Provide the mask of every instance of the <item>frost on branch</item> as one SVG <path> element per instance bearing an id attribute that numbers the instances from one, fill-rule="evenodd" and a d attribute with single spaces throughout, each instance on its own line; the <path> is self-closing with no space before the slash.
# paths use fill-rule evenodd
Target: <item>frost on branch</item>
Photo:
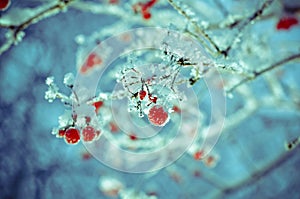
<path id="1" fill-rule="evenodd" d="M 60 93 L 58 88 L 54 81 L 54 77 L 48 77 L 46 80 L 46 85 L 48 85 L 48 89 L 45 93 L 45 99 L 52 103 L 56 99 L 60 99 L 62 103 L 66 106 L 67 110 L 65 111 L 63 115 L 59 116 L 59 127 L 53 129 L 52 134 L 56 135 L 56 137 L 65 139 L 66 143 L 71 144 L 76 144 L 82 139 L 86 142 L 90 142 L 95 140 L 99 138 L 101 132 L 100 128 L 95 120 L 91 120 L 91 117 L 87 115 L 87 116 L 83 118 L 78 117 L 71 109 L 73 103 L 78 104 L 78 99 L 76 95 L 72 90 L 74 83 L 74 75 L 71 73 L 67 73 L 64 78 L 63 84 L 71 90 L 70 96 Z M 99 108 L 97 103 L 101 101 L 92 102 L 94 101 L 89 101 L 89 103 L 94 104 L 94 109 L 95 111 Z"/>
<path id="2" fill-rule="evenodd" d="M 296 34 L 299 28 L 297 12 L 293 11 L 287 14 L 277 1 L 229 1 L 225 4 L 221 1 L 206 2 L 169 0 L 169 5 L 162 1 L 148 1 L 133 1 L 124 6 L 119 2 L 123 6 L 108 7 L 90 2 L 81 1 L 73 5 L 73 9 L 96 14 L 113 15 L 120 18 L 120 21 L 98 30 L 88 36 L 80 34 L 75 40 L 79 46 L 76 59 L 79 73 L 90 78 L 90 83 L 98 80 L 92 76 L 101 70 L 103 74 L 95 95 L 86 94 L 88 89 L 77 90 L 72 87 L 72 83 L 64 82 L 71 90 L 70 97 L 64 97 L 53 83 L 49 83 L 49 90 L 46 94 L 46 99 L 52 101 L 57 98 L 62 100 L 71 110 L 70 105 L 82 105 L 75 108 L 79 114 L 69 111 L 62 117 L 59 128 L 54 130 L 56 135 L 74 143 L 78 137 L 75 128 L 80 132 L 80 138 L 85 142 L 90 142 L 95 153 L 102 150 L 96 143 L 101 135 L 122 149 L 135 153 L 152 152 L 172 142 L 176 131 L 180 132 L 180 139 L 173 142 L 178 149 L 190 138 L 194 137 L 194 131 L 199 134 L 187 152 L 191 165 L 176 164 L 170 174 L 170 178 L 177 183 L 184 183 L 184 177 L 186 173 L 205 179 L 206 173 L 201 171 L 200 162 L 207 168 L 216 169 L 227 160 L 221 157 L 222 151 L 208 149 L 201 145 L 205 139 L 215 138 L 217 122 L 210 126 L 207 122 L 211 119 L 207 110 L 210 104 L 196 105 L 196 101 L 191 101 L 190 89 L 195 89 L 200 102 L 206 101 L 208 93 L 201 84 L 205 76 L 212 79 L 214 89 L 226 89 L 227 96 L 234 105 L 234 109 L 228 109 L 228 117 L 223 131 L 225 139 L 234 137 L 235 133 L 232 129 L 266 107 L 279 110 L 299 111 L 299 99 L 297 84 L 289 81 L 286 77 L 286 69 L 271 71 L 299 60 L 299 42 L 288 39 L 289 35 Z M 95 44 L 102 43 L 107 36 L 115 35 L 116 30 L 124 30 L 141 25 L 156 25 L 167 26 L 171 20 L 173 25 L 168 26 L 197 40 L 208 56 L 203 56 L 189 39 L 176 35 L 166 36 L 160 41 L 160 35 L 139 31 L 145 40 L 136 40 L 135 35 L 124 34 L 119 39 L 129 51 L 136 47 L 138 48 L 155 42 L 159 43 L 159 51 L 150 50 L 126 53 L 110 67 L 105 68 L 109 56 L 118 50 L 104 45 L 95 52 L 90 53 Z M 143 160 L 121 154 L 112 145 L 108 150 L 118 158 L 112 158 L 110 154 L 103 154 L 103 159 L 113 161 L 116 169 L 126 161 L 131 162 L 127 171 L 138 166 Z M 144 157 L 148 162 L 159 158 L 158 165 L 163 165 L 167 160 L 179 154 L 171 147 L 163 151 L 160 156 Z M 298 147 L 298 139 L 288 139 L 283 144 L 289 152 Z M 134 196 L 133 192 L 141 197 L 138 191 L 115 189 L 104 192 Z M 216 67 L 221 73 L 225 83 L 216 79 L 217 75 L 210 72 Z M 219 189 L 225 192 L 227 186 L 209 182 Z M 192 118 L 197 116 L 193 107 L 201 107 L 198 120 Z M 259 92 L 263 86 L 268 87 L 261 97 Z M 161 134 L 155 135 L 157 129 L 163 129 Z M 68 135 L 73 135 L 66 138 L 66 132 L 71 129 Z M 182 175 L 180 167 L 186 168 Z M 163 16 L 157 21 L 158 13 Z M 221 113 L 211 120 L 217 120 Z M 165 6 L 170 6 L 164 13 Z M 194 124 L 199 121 L 199 128 Z M 286 38 L 279 37 L 286 34 Z M 241 100 L 235 105 L 237 99 Z M 213 145 L 210 141 L 209 146 Z"/>
<path id="3" fill-rule="evenodd" d="M 86 56 L 78 64 L 79 73 L 74 83 L 72 75 L 66 74 L 64 82 L 71 91 L 69 98 L 72 111 L 68 111 L 63 118 L 65 123 L 60 122 L 57 137 L 64 137 L 67 143 L 75 145 L 78 141 L 78 131 L 81 140 L 93 155 L 112 167 L 125 171 L 133 171 L 140 172 L 157 170 L 180 157 L 197 136 L 198 128 L 204 124 L 202 114 L 198 107 L 197 98 L 193 89 L 199 85 L 199 81 L 204 79 L 206 74 L 215 75 L 210 71 L 216 66 L 200 45 L 186 35 L 170 30 L 155 28 L 148 28 L 125 33 L 101 42 L 96 48 L 89 52 L 79 49 L 82 54 Z M 113 159 L 109 154 L 103 153 L 103 149 L 111 151 L 117 151 L 119 147 L 125 153 L 118 159 Z M 207 165 L 214 166 L 211 156 Z M 112 45 L 108 45 L 108 41 L 117 43 L 116 47 Z M 112 64 L 109 59 L 115 60 L 114 56 L 119 58 Z M 47 82 L 53 84 L 51 77 Z M 56 91 L 57 96 L 64 95 Z M 116 51 L 122 56 L 115 56 Z M 81 69 L 87 67 L 87 71 Z M 199 140 L 205 137 L 199 136 Z M 151 38 L 154 34 L 155 39 Z"/>

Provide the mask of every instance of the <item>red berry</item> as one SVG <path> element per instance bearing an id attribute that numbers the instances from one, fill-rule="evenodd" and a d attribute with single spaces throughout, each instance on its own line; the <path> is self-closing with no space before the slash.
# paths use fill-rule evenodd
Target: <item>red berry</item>
<path id="1" fill-rule="evenodd" d="M 278 29 L 276 30 L 287 30 L 291 28 L 293 26 L 297 25 L 298 23 L 298 22 L 297 18 L 293 17 L 285 17 L 281 18 L 277 24 L 276 28 Z"/>
<path id="2" fill-rule="evenodd" d="M 147 11 L 144 11 L 143 13 L 142 11 L 143 17 L 146 21 L 147 20 L 151 18 L 151 13 Z"/>
<path id="3" fill-rule="evenodd" d="M 112 4 L 118 4 L 119 2 L 119 0 L 109 0 L 109 3 Z"/>
<path id="4" fill-rule="evenodd" d="M 147 93 L 147 92 L 143 90 L 142 89 L 139 93 L 140 100 L 143 100 L 145 97 Z"/>
<path id="5" fill-rule="evenodd" d="M 205 160 L 204 162 L 207 167 L 213 167 L 216 163 L 216 159 L 212 156 L 208 156 Z"/>
<path id="6" fill-rule="evenodd" d="M 101 131 L 100 130 L 96 130 L 95 132 L 96 136 L 95 139 L 98 139 L 101 133 Z"/>
<path id="7" fill-rule="evenodd" d="M 77 144 L 80 140 L 80 134 L 78 129 L 72 127 L 68 129 L 67 129 L 65 133 L 65 141 L 69 144 Z"/>
<path id="8" fill-rule="evenodd" d="M 89 142 L 94 140 L 94 139 L 97 135 L 94 128 L 91 126 L 86 126 L 82 131 L 83 140 L 86 142 Z"/>
<path id="9" fill-rule="evenodd" d="M 86 120 L 86 124 L 89 124 L 91 122 L 91 118 L 87 116 L 85 118 Z"/>
<path id="10" fill-rule="evenodd" d="M 58 132 L 57 137 L 62 138 L 65 136 L 66 130 L 64 129 L 60 129 Z"/>
<path id="11" fill-rule="evenodd" d="M 102 63 L 102 59 L 96 54 L 95 53 L 91 53 L 88 57 L 88 58 L 86 62 L 87 67 L 89 67 L 89 68 Z"/>
<path id="12" fill-rule="evenodd" d="M 83 73 L 86 73 L 88 69 L 89 68 L 85 65 L 83 65 L 80 70 L 82 74 Z"/>
<path id="13" fill-rule="evenodd" d="M 158 102 L 157 101 L 157 97 L 153 97 L 150 93 L 149 98 L 149 100 L 154 103 Z"/>
<path id="14" fill-rule="evenodd" d="M 203 154 L 203 150 L 202 150 L 195 152 L 194 157 L 195 160 L 199 160 L 202 159 Z"/>
<path id="15" fill-rule="evenodd" d="M 129 137 L 131 140 L 137 140 L 137 136 L 134 134 L 130 134 Z"/>
<path id="16" fill-rule="evenodd" d="M 162 106 L 158 105 L 155 105 L 150 109 L 148 114 L 148 118 L 151 123 L 156 126 L 163 126 L 168 122 L 169 118 L 168 113 L 164 110 Z"/>
<path id="17" fill-rule="evenodd" d="M 82 159 L 85 160 L 89 160 L 91 158 L 91 154 L 87 152 L 86 152 L 82 154 Z"/>
<path id="18" fill-rule="evenodd" d="M 109 126 L 110 124 L 110 131 L 113 133 L 120 131 L 119 130 L 118 126 L 113 122 L 110 122 Z"/>
<path id="19" fill-rule="evenodd" d="M 4 11 L 5 10 L 9 7 L 10 3 L 10 0 L 0 0 L 0 11 Z"/>
<path id="20" fill-rule="evenodd" d="M 103 105 L 103 101 L 96 101 L 98 102 L 94 102 L 93 105 L 96 109 L 95 110 L 96 114 L 98 114 L 99 110 Z"/>
<path id="21" fill-rule="evenodd" d="M 177 105 L 173 106 L 172 110 L 177 113 L 181 113 L 181 109 L 177 106 L 175 106 Z"/>
<path id="22" fill-rule="evenodd" d="M 102 63 L 102 59 L 96 54 L 95 53 L 91 53 L 88 57 L 86 61 L 82 67 L 81 68 L 81 72 L 84 73 L 88 71 L 88 70 L 92 68 L 96 65 L 100 65 Z"/>

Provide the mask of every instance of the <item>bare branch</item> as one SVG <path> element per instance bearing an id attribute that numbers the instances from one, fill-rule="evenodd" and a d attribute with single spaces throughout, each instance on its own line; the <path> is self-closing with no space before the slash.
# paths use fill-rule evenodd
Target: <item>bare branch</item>
<path id="1" fill-rule="evenodd" d="M 217 54 L 220 54 L 227 58 L 229 52 L 232 48 L 233 45 L 238 42 L 242 32 L 247 26 L 258 18 L 263 14 L 263 11 L 275 0 L 266 0 L 258 10 L 256 11 L 242 23 L 242 21 L 238 21 L 235 23 L 231 24 L 232 28 L 241 25 L 239 26 L 237 35 L 233 38 L 235 38 L 231 43 L 226 49 L 222 50 L 220 48 L 211 38 L 199 25 L 194 19 L 189 16 L 185 10 L 184 10 L 172 0 L 168 0 L 168 1 L 173 7 L 175 9 L 191 23 L 195 28 L 197 33 L 198 33 L 204 37 L 214 48 L 217 52 Z M 202 38 L 201 40 L 199 36 L 195 38 L 197 39 L 202 43 L 203 43 L 203 39 Z M 191 35 L 195 37 L 195 33 Z"/>
<path id="2" fill-rule="evenodd" d="M 259 76 L 267 72 L 285 64 L 289 62 L 294 61 L 300 58 L 300 54 L 297 54 L 290 56 L 275 63 L 271 65 L 270 66 L 258 71 L 253 71 L 250 76 L 243 79 L 239 82 L 226 91 L 226 93 L 230 93 L 243 84 L 255 79 Z"/>
<path id="3" fill-rule="evenodd" d="M 287 162 L 291 157 L 296 156 L 294 155 L 300 151 L 299 145 L 294 148 L 295 149 L 290 151 L 284 152 L 276 159 L 274 161 L 263 168 L 253 173 L 250 177 L 246 179 L 241 182 L 237 183 L 237 184 L 222 190 L 220 194 L 215 198 L 222 198 L 225 196 L 223 195 L 229 194 L 237 190 L 241 190 L 242 188 L 250 185 L 256 182 L 257 182 L 257 180 L 265 176 L 266 176 L 277 168 L 281 165 Z"/>
<path id="4" fill-rule="evenodd" d="M 242 34 L 241 34 L 247 26 L 251 23 L 252 23 L 259 18 L 263 14 L 264 10 L 270 6 L 274 1 L 275 0 L 266 0 L 259 9 L 254 12 L 250 17 L 249 16 L 243 24 L 242 22 L 239 28 L 238 26 L 238 32 L 234 38 L 235 38 L 232 42 L 226 49 L 222 51 L 222 53 L 225 57 L 227 56 L 229 52 L 235 44 L 239 41 Z M 237 24 L 232 24 L 233 27 L 237 26 Z"/>
<path id="5" fill-rule="evenodd" d="M 168 0 L 168 1 L 173 8 L 175 9 L 183 16 L 193 25 L 197 32 L 198 33 L 204 37 L 214 48 L 217 52 L 219 54 L 221 54 L 221 50 L 220 49 L 217 45 L 210 37 L 198 24 L 194 19 L 189 16 L 185 10 L 184 10 L 172 0 Z M 199 41 L 202 43 L 203 41 L 204 40 Z M 199 39 L 198 37 L 195 38 Z M 194 36 L 196 35 L 191 35 Z"/>
<path id="6" fill-rule="evenodd" d="M 12 25 L 0 24 L 0 28 L 6 28 L 13 32 L 11 32 L 11 37 L 7 37 L 7 39 L 5 43 L 1 46 L 0 47 L 0 55 L 9 49 L 13 44 L 17 44 L 20 39 L 20 33 L 31 25 L 49 16 L 58 14 L 59 13 L 63 10 L 67 8 L 68 5 L 77 0 L 59 0 L 58 3 L 38 13 L 34 16 L 26 20 L 20 24 L 18 25 Z"/>

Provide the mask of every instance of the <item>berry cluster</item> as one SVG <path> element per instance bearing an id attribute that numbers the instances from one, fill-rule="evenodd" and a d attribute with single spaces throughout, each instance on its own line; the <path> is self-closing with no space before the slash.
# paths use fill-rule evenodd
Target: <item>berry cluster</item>
<path id="1" fill-rule="evenodd" d="M 102 131 L 98 130 L 90 124 L 91 120 L 91 118 L 90 117 L 86 117 L 86 125 L 82 128 L 80 129 L 76 127 L 75 126 L 77 116 L 73 114 L 72 119 L 73 117 L 73 123 L 70 125 L 68 125 L 61 127 L 58 131 L 54 132 L 56 131 L 52 132 L 59 138 L 64 138 L 65 142 L 69 144 L 77 144 L 80 140 L 81 139 L 85 142 L 90 142 L 94 141 L 98 139 Z"/>
<path id="2" fill-rule="evenodd" d="M 91 116 L 82 116 L 79 118 L 77 114 L 67 109 L 64 114 L 59 117 L 59 129 L 53 129 L 52 133 L 56 135 L 59 138 L 63 138 L 69 144 L 77 144 L 81 139 L 85 142 L 90 142 L 94 141 L 98 139 L 101 133 L 100 128 L 97 124 L 97 121 L 92 121 Z M 73 89 L 74 78 L 73 74 L 69 73 L 65 75 L 64 82 L 65 85 L 72 90 L 72 94 L 69 97 L 59 92 L 58 86 L 54 83 L 54 78 L 52 77 L 47 78 L 46 83 L 49 87 L 47 92 L 45 93 L 45 97 L 49 102 L 53 102 L 57 98 L 61 100 L 68 108 L 72 108 L 72 107 L 77 100 L 77 95 Z M 86 102 L 87 103 L 94 107 L 95 114 L 99 114 L 100 109 L 105 103 L 101 100 L 92 99 Z"/>

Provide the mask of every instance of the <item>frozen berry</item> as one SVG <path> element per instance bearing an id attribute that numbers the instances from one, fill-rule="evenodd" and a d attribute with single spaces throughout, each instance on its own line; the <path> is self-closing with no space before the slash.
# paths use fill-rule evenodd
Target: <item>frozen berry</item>
<path id="1" fill-rule="evenodd" d="M 151 13 L 147 11 L 143 11 L 145 12 L 142 12 L 143 17 L 146 21 L 147 20 L 151 18 Z"/>
<path id="2" fill-rule="evenodd" d="M 80 134 L 78 129 L 72 127 L 68 129 L 67 129 L 65 133 L 65 141 L 69 144 L 77 144 L 80 140 Z"/>
<path id="3" fill-rule="evenodd" d="M 288 30 L 293 26 L 297 25 L 298 23 L 298 22 L 297 18 L 293 17 L 285 17 L 281 18 L 278 22 L 276 27 L 277 29 L 278 30 Z"/>
<path id="4" fill-rule="evenodd" d="M 83 140 L 86 142 L 88 142 L 93 141 L 96 136 L 97 136 L 95 130 L 92 126 L 86 126 L 82 131 Z"/>
<path id="5" fill-rule="evenodd" d="M 130 134 L 129 137 L 131 140 L 137 140 L 137 136 L 134 134 Z"/>
<path id="6" fill-rule="evenodd" d="M 113 133 L 115 133 L 119 131 L 119 129 L 116 123 L 112 122 L 110 122 L 109 126 L 110 124 L 110 131 Z"/>
<path id="7" fill-rule="evenodd" d="M 57 137 L 62 138 L 65 136 L 66 130 L 64 129 L 60 129 L 58 132 Z"/>
<path id="8" fill-rule="evenodd" d="M 145 97 L 147 93 L 147 92 L 143 90 L 142 89 L 139 93 L 140 100 L 143 100 Z"/>
<path id="9" fill-rule="evenodd" d="M 99 110 L 103 105 L 103 101 L 96 101 L 98 102 L 94 102 L 93 105 L 96 109 L 95 110 L 96 114 L 98 114 Z"/>
<path id="10" fill-rule="evenodd" d="M 172 110 L 176 113 L 181 113 L 181 109 L 177 106 L 175 106 L 177 105 L 173 106 Z"/>
<path id="11" fill-rule="evenodd" d="M 99 57 L 100 56 L 94 53 L 91 53 L 88 57 L 86 61 L 82 67 L 81 68 L 81 72 L 84 73 L 88 71 L 90 69 L 97 65 L 100 65 L 102 63 L 102 59 Z"/>
<path id="12" fill-rule="evenodd" d="M 155 105 L 150 109 L 148 114 L 148 118 L 151 123 L 156 126 L 163 126 L 168 122 L 169 118 L 168 114 L 164 109 L 163 107 L 159 105 Z"/>
<path id="13" fill-rule="evenodd" d="M 158 102 L 157 101 L 157 97 L 153 96 L 150 94 L 149 96 L 149 100 L 154 103 Z"/>
<path id="14" fill-rule="evenodd" d="M 194 154 L 194 158 L 195 160 L 199 160 L 202 159 L 203 155 L 203 151 L 201 149 L 200 151 L 196 151 Z"/>
<path id="15" fill-rule="evenodd" d="M 4 11 L 5 10 L 9 7 L 10 3 L 10 0 L 0 0 L 0 11 Z"/>

